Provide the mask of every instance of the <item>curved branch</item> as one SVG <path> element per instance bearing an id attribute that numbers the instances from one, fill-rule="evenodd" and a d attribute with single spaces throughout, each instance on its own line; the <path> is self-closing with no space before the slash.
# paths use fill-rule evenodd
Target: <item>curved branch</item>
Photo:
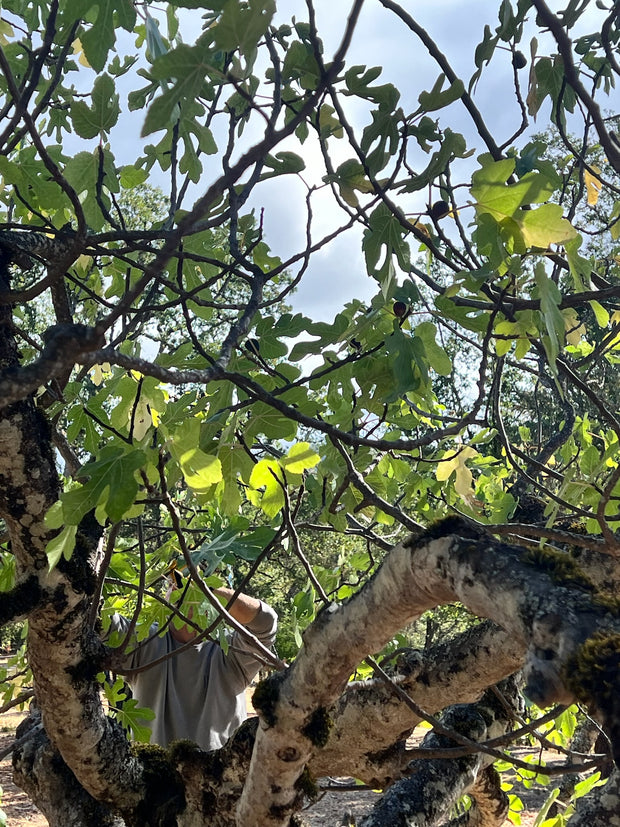
<path id="1" fill-rule="evenodd" d="M 558 17 L 552 12 L 544 0 L 532 0 L 532 4 L 536 9 L 543 25 L 549 29 L 555 40 L 564 65 L 564 77 L 586 109 L 597 132 L 600 142 L 609 162 L 616 172 L 620 173 L 620 146 L 615 142 L 605 126 L 605 121 L 598 105 L 583 85 L 573 59 L 573 50 L 572 43 Z"/>
<path id="2" fill-rule="evenodd" d="M 36 361 L 25 367 L 13 366 L 0 372 L 0 396 L 2 400 L 0 407 L 5 407 L 27 397 L 52 378 L 61 376 L 77 361 L 77 357 L 96 350 L 104 343 L 103 337 L 96 328 L 92 328 L 82 324 L 64 324 L 51 327 L 46 333 L 46 344 L 40 356 Z"/>
<path id="3" fill-rule="evenodd" d="M 411 777 L 403 779 L 392 786 L 375 806 L 372 812 L 360 822 L 360 827 L 404 827 L 408 824 L 430 827 L 441 824 L 462 796 L 477 789 L 482 813 L 487 817 L 480 823 L 486 827 L 500 827 L 508 811 L 508 796 L 502 792 L 497 773 L 482 775 L 488 761 L 481 752 L 456 759 L 433 759 L 416 768 Z M 472 740 L 483 740 L 491 730 L 495 733 L 508 729 L 513 721 L 491 692 L 487 692 L 478 704 L 452 706 L 442 714 L 441 720 L 444 725 L 465 734 Z M 431 731 L 423 740 L 422 747 L 435 750 L 452 745 L 450 738 Z M 490 800 L 495 806 L 488 807 Z"/>
<path id="4" fill-rule="evenodd" d="M 545 571 L 524 550 L 500 544 L 458 519 L 447 519 L 415 540 L 395 546 L 374 578 L 345 605 L 331 604 L 305 633 L 303 649 L 272 697 L 267 708 L 259 709 L 261 720 L 247 782 L 238 808 L 238 819 L 249 827 L 283 827 L 295 797 L 296 784 L 304 767 L 322 743 L 326 710 L 342 691 L 352 671 L 368 651 L 379 651 L 394 633 L 435 605 L 457 600 L 479 615 L 498 621 L 518 643 L 529 646 L 524 672 L 527 679 L 526 693 L 539 705 L 573 702 L 575 689 L 567 686 L 566 664 L 584 642 L 599 629 L 620 630 L 620 620 L 596 602 L 597 594 L 584 580 L 562 579 L 561 569 L 551 559 Z M 274 794 L 269 778 L 279 778 L 279 788 Z"/>
<path id="5" fill-rule="evenodd" d="M 394 748 L 421 720 L 382 679 L 349 683 L 341 696 L 329 710 L 331 725 L 327 744 L 312 757 L 309 767 L 315 776 L 353 776 L 376 788 L 384 788 L 402 775 L 411 758 L 411 751 Z M 453 703 L 471 703 L 477 700 L 483 690 L 518 670 L 523 664 L 526 648 L 515 643 L 510 634 L 489 621 L 463 633 L 448 643 L 435 645 L 422 653 L 413 650 L 400 657 L 391 678 L 398 688 L 412 697 L 420 707 L 434 713 Z"/>

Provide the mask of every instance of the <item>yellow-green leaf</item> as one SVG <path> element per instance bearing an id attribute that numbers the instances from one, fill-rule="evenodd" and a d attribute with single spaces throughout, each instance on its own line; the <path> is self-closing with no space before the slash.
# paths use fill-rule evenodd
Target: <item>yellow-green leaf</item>
<path id="1" fill-rule="evenodd" d="M 478 452 L 469 446 L 465 446 L 451 457 L 437 464 L 436 473 L 437 480 L 441 482 L 448 480 L 453 472 L 455 472 L 455 479 L 454 488 L 457 494 L 467 503 L 471 503 L 474 494 L 473 489 L 473 475 L 466 465 L 466 461 L 474 457 L 478 456 Z"/>
<path id="2" fill-rule="evenodd" d="M 276 461 L 264 459 L 258 462 L 254 467 L 249 481 L 252 489 L 248 491 L 248 497 L 253 504 L 258 506 L 269 517 L 273 517 L 283 508 L 285 501 L 283 487 L 282 470 Z M 263 488 L 262 492 L 255 490 Z"/>
<path id="3" fill-rule="evenodd" d="M 587 201 L 588 205 L 593 206 L 597 204 L 602 187 L 602 181 L 593 173 L 601 171 L 596 167 L 591 167 L 584 170 L 584 181 L 587 193 Z"/>
<path id="4" fill-rule="evenodd" d="M 222 477 L 222 469 L 220 460 L 215 456 L 207 454 L 198 448 L 194 448 L 187 451 L 181 455 L 179 463 L 185 479 L 189 487 L 198 492 L 202 492 L 207 490 L 213 485 L 221 481 Z"/>
<path id="5" fill-rule="evenodd" d="M 601 328 L 605 328 L 609 323 L 610 316 L 608 311 L 596 300 L 590 301 L 590 305 L 594 313 L 597 323 Z"/>
<path id="6" fill-rule="evenodd" d="M 74 549 L 77 530 L 77 525 L 67 525 L 58 535 L 47 544 L 46 552 L 48 560 L 49 571 L 53 570 L 63 555 L 68 561 Z"/>
<path id="7" fill-rule="evenodd" d="M 561 205 L 550 203 L 531 210 L 523 211 L 519 223 L 526 245 L 545 249 L 552 243 L 558 244 L 565 243 L 576 237 L 577 233 L 568 220 L 563 217 L 563 211 Z"/>
<path id="8" fill-rule="evenodd" d="M 282 458 L 281 463 L 282 468 L 287 472 L 297 474 L 301 474 L 308 469 L 316 466 L 320 460 L 320 456 L 312 450 L 308 442 L 299 442 L 291 446 L 286 456 Z"/>

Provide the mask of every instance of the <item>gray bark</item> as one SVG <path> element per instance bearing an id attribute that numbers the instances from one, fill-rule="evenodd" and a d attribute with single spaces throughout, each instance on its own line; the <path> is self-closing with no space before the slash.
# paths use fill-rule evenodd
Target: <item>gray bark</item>
<path id="1" fill-rule="evenodd" d="M 382 679 L 348 683 L 342 694 L 328 711 L 331 724 L 327 744 L 313 755 L 309 767 L 315 776 L 353 776 L 376 788 L 384 788 L 399 778 L 409 761 L 403 742 L 421 720 Z M 428 712 L 435 713 L 454 703 L 470 703 L 478 700 L 485 689 L 518 670 L 523 664 L 525 648 L 516 644 L 509 634 L 491 622 L 485 622 L 457 636 L 447 644 L 438 644 L 421 653 L 412 651 L 400 659 L 392 679 L 397 686 L 411 696 L 419 706 Z"/>
<path id="2" fill-rule="evenodd" d="M 604 786 L 596 788 L 578 802 L 576 812 L 567 822 L 567 827 L 620 827 L 620 770 L 616 768 Z"/>
<path id="3" fill-rule="evenodd" d="M 433 606 L 457 599 L 481 616 L 489 617 L 505 629 L 508 657 L 496 660 L 496 672 L 511 672 L 526 646 L 530 693 L 538 703 L 572 699 L 571 689 L 564 684 L 562 668 L 580 644 L 597 629 L 616 628 L 602 607 L 593 603 L 591 594 L 560 583 L 525 560 L 522 550 L 500 545 L 485 535 L 473 535 L 459 523 L 393 549 L 375 578 L 349 603 L 326 610 L 306 633 L 302 651 L 263 711 L 255 743 L 244 731 L 225 752 L 205 755 L 193 750 L 132 752 L 123 734 L 103 713 L 96 679 L 103 652 L 89 625 L 90 599 L 94 592 L 93 539 L 83 525 L 73 556 L 49 573 L 45 549 L 50 536 L 42 519 L 58 496 L 59 486 L 48 430 L 30 398 L 5 407 L 0 426 L 0 511 L 10 533 L 21 586 L 32 578 L 37 600 L 29 601 L 29 653 L 37 701 L 48 738 L 76 779 L 92 799 L 132 824 L 211 825 L 215 827 L 286 825 L 303 798 L 302 772 L 315 761 L 318 770 L 322 748 L 334 748 L 339 730 L 330 738 L 330 708 L 346 689 L 349 675 L 367 653 L 379 650 L 393 634 Z M 22 751 L 18 766 L 38 763 L 44 773 L 52 770 L 52 759 L 36 739 Z M 63 797 L 40 779 L 31 794 L 47 799 L 57 824 L 62 823 Z M 360 755 L 360 742 L 349 754 L 356 770 L 377 774 L 385 757 Z M 9 368 L 17 362 L 14 344 L 7 334 L 0 343 L 0 364 Z M 392 704 L 378 702 L 379 713 L 367 734 L 377 731 L 379 721 Z M 481 669 L 477 687 L 493 682 L 489 664 Z M 412 724 L 411 715 L 392 725 L 391 737 Z M 356 716 L 349 700 L 333 718 Z M 449 680 L 442 701 L 425 700 L 433 709 L 451 699 Z M 83 806 L 75 804 L 84 824 L 90 823 Z M 73 798 L 69 781 L 65 798 Z M 441 666 L 435 676 L 441 683 Z"/>
<path id="4" fill-rule="evenodd" d="M 618 635 L 619 618 L 597 603 L 596 594 L 573 582 L 564 583 L 558 571 L 545 572 L 520 549 L 497 543 L 491 537 L 473 532 L 466 524 L 453 522 L 393 549 L 376 576 L 348 603 L 326 609 L 306 633 L 303 648 L 262 717 L 250 769 L 239 807 L 238 820 L 247 827 L 285 826 L 296 802 L 296 787 L 302 771 L 321 746 L 320 720 L 344 689 L 348 676 L 368 651 L 378 651 L 394 632 L 437 604 L 458 600 L 480 616 L 488 616 L 504 627 L 519 645 L 527 645 L 525 671 L 528 695 L 542 707 L 554 702 L 571 703 L 576 695 L 567 682 L 567 664 L 589 637 L 602 628 Z M 279 778 L 277 791 L 273 791 L 272 778 Z M 609 676 L 612 682 L 620 680 L 618 674 Z M 610 706 L 612 712 L 614 692 L 612 688 Z"/>
<path id="5" fill-rule="evenodd" d="M 431 760 L 412 763 L 412 775 L 394 784 L 374 807 L 372 812 L 360 822 L 359 827 L 435 827 L 443 823 L 463 795 L 470 793 L 474 796 L 478 781 L 478 803 L 474 805 L 472 815 L 467 817 L 467 822 L 460 818 L 460 823 L 478 824 L 482 827 L 500 827 L 508 811 L 508 800 L 491 773 L 481 777 L 490 759 L 481 753 L 474 753 L 460 758 Z M 513 721 L 505 709 L 489 691 L 478 704 L 451 706 L 441 716 L 442 724 L 473 740 L 479 741 L 505 733 Z M 422 741 L 423 748 L 440 749 L 456 745 L 449 737 L 431 732 Z"/>
<path id="6" fill-rule="evenodd" d="M 125 827 L 123 820 L 116 817 L 102 804 L 98 802 L 87 793 L 50 742 L 42 726 L 39 713 L 31 711 L 30 715 L 17 729 L 17 745 L 13 753 L 13 767 L 15 783 L 24 790 L 46 817 L 50 827 L 83 827 L 90 824 L 99 827 Z"/>

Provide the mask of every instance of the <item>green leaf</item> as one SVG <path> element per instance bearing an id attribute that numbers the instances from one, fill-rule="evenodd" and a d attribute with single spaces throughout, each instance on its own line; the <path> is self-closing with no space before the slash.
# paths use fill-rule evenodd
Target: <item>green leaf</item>
<path id="1" fill-rule="evenodd" d="M 259 506 L 266 515 L 271 518 L 275 517 L 284 506 L 285 500 L 283 488 L 284 482 L 282 474 L 282 470 L 276 461 L 264 459 L 258 462 L 254 467 L 250 477 L 249 484 L 254 491 L 249 490 L 247 493 L 248 497 L 253 504 Z"/>
<path id="2" fill-rule="evenodd" d="M 275 0 L 250 0 L 242 5 L 236 0 L 228 0 L 224 3 L 222 16 L 214 30 L 214 37 L 216 45 L 225 52 L 238 50 L 247 57 L 252 59 L 260 39 L 265 33 L 270 24 L 276 9 Z"/>
<path id="3" fill-rule="evenodd" d="M 609 312 L 596 300 L 589 301 L 589 303 L 592 309 L 596 319 L 597 323 L 600 328 L 605 328 L 608 326 L 610 318 Z"/>
<path id="4" fill-rule="evenodd" d="M 67 164 L 65 168 L 65 176 L 78 195 L 93 188 L 96 178 L 98 170 L 98 164 L 94 153 L 83 151 L 76 154 Z"/>
<path id="5" fill-rule="evenodd" d="M 226 445 L 221 447 L 218 453 L 222 466 L 222 478 L 224 485 L 220 506 L 224 514 L 232 516 L 238 513 L 242 500 L 239 485 L 239 477 L 248 479 L 251 472 L 252 464 L 250 459 L 241 447 L 230 445 Z"/>
<path id="6" fill-rule="evenodd" d="M 177 429 L 171 432 L 171 438 L 168 443 L 170 453 L 179 465 L 188 486 L 198 493 L 203 493 L 222 480 L 222 465 L 220 459 L 212 454 L 208 454 L 199 447 L 200 439 L 201 423 L 196 417 L 191 417 L 183 422 Z"/>
<path id="7" fill-rule="evenodd" d="M 306 442 L 300 442 L 292 445 L 287 453 L 287 455 L 280 460 L 281 467 L 287 472 L 297 474 L 301 474 L 306 470 L 316 466 L 320 460 L 320 456 L 311 449 L 310 445 Z"/>
<path id="8" fill-rule="evenodd" d="M 576 101 L 575 95 L 570 85 L 565 83 L 564 64 L 560 56 L 556 55 L 553 59 L 542 57 L 535 62 L 534 69 L 536 84 L 536 95 L 533 106 L 529 107 L 530 114 L 535 115 L 542 102 L 548 94 L 555 103 L 562 96 L 562 107 L 560 114 L 562 118 L 565 110 L 572 112 Z M 528 95 L 528 104 L 530 104 L 530 95 Z"/>
<path id="9" fill-rule="evenodd" d="M 480 156 L 481 169 L 473 173 L 472 180 L 471 195 L 476 203 L 477 212 L 482 213 L 489 212 L 498 222 L 507 217 L 514 218 L 520 206 L 546 201 L 554 191 L 553 183 L 541 172 L 530 172 L 514 183 L 507 183 L 515 168 L 515 158 L 508 158 L 495 162 L 489 154 Z"/>
<path id="10" fill-rule="evenodd" d="M 588 794 L 594 787 L 603 785 L 606 781 L 602 780 L 601 777 L 600 771 L 598 771 L 576 783 L 573 796 L 574 799 L 578 799 Z"/>
<path id="11" fill-rule="evenodd" d="M 365 230 L 362 244 L 369 274 L 382 282 L 388 274 L 389 268 L 393 265 L 391 257 L 395 256 L 399 265 L 403 271 L 408 271 L 410 264 L 410 251 L 409 246 L 404 237 L 406 231 L 399 220 L 386 205 L 382 203 L 370 214 L 367 231 Z"/>
<path id="12" fill-rule="evenodd" d="M 250 443 L 257 435 L 262 434 L 269 439 L 293 439 L 297 431 L 297 424 L 289 419 L 284 415 L 264 403 L 257 403 L 252 408 L 250 420 L 245 430 L 245 437 Z"/>
<path id="13" fill-rule="evenodd" d="M 99 177 L 99 153 L 103 153 L 103 164 L 102 199 L 109 209 L 110 201 L 105 191 L 117 193 L 120 188 L 115 165 L 114 157 L 108 149 L 97 147 L 92 154 L 85 151 L 78 153 L 67 162 L 64 174 L 67 180 L 80 196 L 88 225 L 93 230 L 99 230 L 107 223 L 97 199 L 97 184 Z"/>
<path id="14" fill-rule="evenodd" d="M 142 130 L 143 136 L 168 127 L 179 119 L 181 113 L 179 108 L 184 102 L 195 107 L 196 99 L 202 95 L 211 97 L 209 79 L 214 73 L 219 76 L 219 70 L 215 64 L 215 57 L 204 42 L 194 46 L 182 44 L 158 58 L 152 65 L 151 76 L 160 81 L 165 90 L 150 106 Z M 173 86 L 168 89 L 163 82 L 172 82 Z"/>
<path id="15" fill-rule="evenodd" d="M 207 454 L 198 448 L 194 448 L 182 453 L 178 460 L 186 482 L 192 489 L 200 493 L 208 490 L 222 479 L 222 469 L 220 459 L 214 456 Z"/>
<path id="16" fill-rule="evenodd" d="M 563 211 L 560 205 L 549 203 L 535 209 L 522 211 L 522 216 L 519 221 L 525 242 L 529 246 L 545 249 L 551 244 L 560 244 L 568 242 L 576 237 L 577 233 L 569 221 L 563 217 Z"/>
<path id="17" fill-rule="evenodd" d="M 323 180 L 327 182 L 333 181 L 337 184 L 341 196 L 348 205 L 354 207 L 358 206 L 359 202 L 354 190 L 364 193 L 370 193 L 374 192 L 374 188 L 367 176 L 363 166 L 358 160 L 352 159 L 348 159 L 339 165 L 334 174 L 325 176 Z"/>
<path id="18" fill-rule="evenodd" d="M 141 133 L 142 137 L 163 129 L 168 129 L 172 124 L 177 122 L 179 118 L 178 96 L 175 90 L 173 89 L 165 92 L 154 100 L 149 107 Z"/>
<path id="19" fill-rule="evenodd" d="M 366 159 L 366 163 L 370 172 L 375 175 L 384 168 L 388 160 L 397 152 L 400 138 L 400 117 L 402 110 L 396 112 L 392 109 L 378 108 L 371 113 L 372 122 L 364 128 L 360 145 Z"/>
<path id="20" fill-rule="evenodd" d="M 345 74 L 345 83 L 350 93 L 375 102 L 383 109 L 388 110 L 393 113 L 400 98 L 400 93 L 391 83 L 374 86 L 369 85 L 379 77 L 382 71 L 382 67 L 374 67 L 368 68 L 362 65 L 356 65 L 348 69 Z"/>
<path id="21" fill-rule="evenodd" d="M 416 326 L 414 335 L 422 340 L 424 344 L 424 348 L 430 367 L 438 374 L 444 376 L 450 375 L 452 368 L 452 362 L 444 348 L 437 344 L 436 340 L 437 328 L 432 322 L 424 322 Z"/>
<path id="22" fill-rule="evenodd" d="M 136 21 L 136 11 L 132 0 L 72 0 L 71 10 L 76 19 L 82 17 L 91 19 L 90 11 L 93 7 L 97 7 L 97 15 L 94 23 L 81 34 L 80 39 L 86 57 L 91 67 L 98 72 L 103 71 L 109 50 L 113 47 L 116 41 L 116 29 L 118 25 L 128 31 L 133 31 Z"/>
<path id="23" fill-rule="evenodd" d="M 560 350 L 560 346 L 564 336 L 565 328 L 564 318 L 558 306 L 561 300 L 561 294 L 556 284 L 547 276 L 543 264 L 539 263 L 535 268 L 535 278 L 541 302 L 541 311 L 543 315 L 548 336 L 548 343 L 546 347 L 552 372 L 557 372 L 555 362 Z"/>
<path id="24" fill-rule="evenodd" d="M 545 801 L 539 812 L 533 825 L 533 827 L 541 827 L 552 805 L 560 793 L 560 788 L 554 788 Z"/>
<path id="25" fill-rule="evenodd" d="M 73 102 L 70 112 L 75 131 L 80 137 L 88 139 L 105 134 L 117 123 L 120 113 L 119 96 L 116 92 L 114 82 L 110 76 L 104 73 L 96 78 L 94 83 L 91 97 L 92 101 L 92 107 L 88 106 L 85 102 L 80 100 Z"/>
<path id="26" fill-rule="evenodd" d="M 257 529 L 246 534 L 240 534 L 235 528 L 228 528 L 209 541 L 200 546 L 198 550 L 192 553 L 192 559 L 195 565 L 203 569 L 203 576 L 207 577 L 214 573 L 221 563 L 225 562 L 230 565 L 235 565 L 235 557 L 239 557 L 245 560 L 255 560 L 276 535 L 276 530 L 267 526 L 262 526 Z"/>
<path id="27" fill-rule="evenodd" d="M 403 183 L 400 189 L 404 192 L 411 192 L 418 191 L 434 181 L 439 176 L 443 174 L 450 163 L 457 157 L 467 157 L 473 153 L 467 150 L 465 139 L 460 133 L 454 133 L 451 129 L 446 128 L 441 139 L 440 148 L 432 154 L 430 162 L 424 170 Z M 439 135 L 433 139 L 439 141 Z M 428 121 L 429 119 L 421 119 Z"/>
<path id="28" fill-rule="evenodd" d="M 448 89 L 442 91 L 446 76 L 442 73 L 437 80 L 435 84 L 430 92 L 423 91 L 419 96 L 418 100 L 420 105 L 418 112 L 426 112 L 438 110 L 452 103 L 460 98 L 464 93 L 464 85 L 461 79 L 457 79 L 451 83 Z"/>
<path id="29" fill-rule="evenodd" d="M 279 151 L 274 156 L 270 155 L 265 156 L 264 164 L 274 172 L 263 174 L 262 179 L 265 179 L 279 175 L 288 174 L 297 174 L 305 169 L 305 163 L 303 159 L 295 153 L 287 151 Z"/>
<path id="30" fill-rule="evenodd" d="M 62 557 L 69 561 L 75 546 L 75 541 L 77 530 L 77 525 L 67 525 L 55 538 L 48 542 L 46 549 L 48 561 L 48 566 L 50 571 L 54 569 Z"/>
<path id="31" fill-rule="evenodd" d="M 401 329 L 397 327 L 393 334 L 386 341 L 386 350 L 390 358 L 389 364 L 396 382 L 395 389 L 386 397 L 386 402 L 392 402 L 401 397 L 408 392 L 417 390 L 428 382 L 428 372 L 424 345 L 421 339 L 414 336 L 405 335 Z"/>
<path id="32" fill-rule="evenodd" d="M 319 125 L 320 135 L 323 140 L 333 136 L 337 138 L 342 138 L 344 134 L 344 130 L 342 125 L 339 120 L 335 117 L 335 109 L 327 104 L 323 104 L 319 110 Z"/>
<path id="33" fill-rule="evenodd" d="M 146 456 L 142 450 L 131 450 L 127 452 L 121 447 L 108 445 L 101 452 L 98 459 L 83 466 L 79 475 L 89 477 L 88 482 L 63 494 L 61 498 L 65 523 L 71 525 L 78 525 L 83 516 L 92 509 L 101 506 L 113 522 L 119 522 L 133 505 L 139 487 L 134 473 L 146 463 Z"/>
<path id="34" fill-rule="evenodd" d="M 148 9 L 145 9 L 145 27 L 147 46 L 151 62 L 165 54 L 169 50 L 160 34 L 158 22 L 149 14 Z"/>
<path id="35" fill-rule="evenodd" d="M 487 24 L 484 29 L 483 39 L 480 44 L 476 47 L 474 58 L 475 66 L 482 69 L 483 64 L 490 60 L 495 50 L 498 41 L 498 37 L 492 34 L 490 26 Z"/>
<path id="36" fill-rule="evenodd" d="M 155 719 L 155 714 L 151 709 L 139 706 L 139 701 L 133 698 L 124 701 L 122 706 L 117 707 L 114 711 L 114 715 L 124 729 L 131 733 L 132 739 L 144 743 L 149 743 L 151 736 L 151 730 L 144 722 Z"/>
<path id="37" fill-rule="evenodd" d="M 123 189 L 132 189 L 144 183 L 148 178 L 148 174 L 146 170 L 131 165 L 127 165 L 121 168 L 119 179 Z"/>

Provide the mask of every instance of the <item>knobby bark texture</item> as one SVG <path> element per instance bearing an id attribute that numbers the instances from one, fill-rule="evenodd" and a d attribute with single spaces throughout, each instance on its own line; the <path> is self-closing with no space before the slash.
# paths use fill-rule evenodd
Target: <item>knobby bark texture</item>
<path id="1" fill-rule="evenodd" d="M 431 646 L 423 653 L 413 650 L 401 657 L 390 675 L 392 685 L 380 679 L 348 683 L 341 695 L 328 710 L 330 725 L 326 744 L 312 756 L 309 766 L 315 777 L 334 775 L 352 775 L 374 788 L 385 788 L 404 775 L 410 760 L 404 741 L 421 719 L 394 690 L 394 685 L 411 696 L 422 709 L 433 714 L 454 703 L 466 704 L 477 701 L 484 690 L 521 668 L 525 655 L 525 647 L 515 643 L 509 634 L 488 620 L 448 641 Z"/>
<path id="2" fill-rule="evenodd" d="M 77 780 L 50 741 L 42 725 L 39 711 L 31 708 L 30 716 L 17 728 L 17 745 L 13 754 L 14 779 L 18 786 L 24 790 L 44 814 L 51 825 L 63 825 L 67 827 L 83 827 L 88 824 L 104 827 L 124 827 L 124 821 L 112 814 L 107 807 L 94 799 Z"/>
<path id="3" fill-rule="evenodd" d="M 492 618 L 528 650 L 525 663 L 526 694 L 542 707 L 553 702 L 570 703 L 577 697 L 590 703 L 605 721 L 618 751 L 616 704 L 618 693 L 617 647 L 620 627 L 616 606 L 600 598 L 599 591 L 572 567 L 566 568 L 562 555 L 542 557 L 498 542 L 461 521 L 448 520 L 417 539 L 394 548 L 375 577 L 347 604 L 329 607 L 306 633 L 302 651 L 285 678 L 279 680 L 270 699 L 258 699 L 262 714 L 249 774 L 239 806 L 239 821 L 245 825 L 286 825 L 297 803 L 299 779 L 305 766 L 329 738 L 329 708 L 345 687 L 348 676 L 367 652 L 381 649 L 392 633 L 433 607 L 456 599 L 480 616 Z M 591 643 L 593 660 L 600 650 L 599 676 L 604 669 L 606 684 L 597 695 L 595 686 L 581 684 L 577 675 L 586 643 Z M 276 791 L 270 781 L 276 777 L 279 783 Z"/>
<path id="4" fill-rule="evenodd" d="M 514 671 L 527 647 L 529 683 L 540 702 L 571 700 L 563 669 L 579 646 L 596 631 L 617 629 L 617 618 L 585 588 L 563 583 L 557 574 L 541 575 L 519 549 L 495 543 L 490 537 L 468 537 L 466 526 L 446 525 L 447 536 L 427 535 L 393 550 L 377 575 L 361 593 L 344 606 L 332 606 L 307 633 L 301 655 L 287 673 L 265 682 L 255 701 L 262 714 L 255 744 L 256 722 L 249 723 L 225 749 L 207 755 L 191 745 L 180 744 L 168 752 L 151 747 L 128 755 L 123 736 L 104 718 L 99 741 L 90 741 L 90 750 L 83 750 L 82 738 L 75 739 L 76 722 L 84 722 L 80 730 L 92 737 L 100 709 L 85 704 L 86 693 L 76 692 L 86 677 L 65 667 L 75 662 L 73 650 L 60 636 L 59 616 L 52 625 L 49 612 L 40 611 L 59 638 L 48 645 L 46 662 L 35 637 L 34 670 L 58 670 L 61 676 L 36 682 L 40 702 L 49 706 L 44 721 L 53 743 L 82 786 L 132 824 L 166 823 L 180 825 L 288 824 L 307 789 L 304 768 L 321 775 L 328 764 L 325 756 L 340 754 L 340 766 L 376 774 L 378 765 L 391 782 L 406 772 L 403 754 L 389 765 L 369 753 L 369 738 L 375 754 L 417 722 L 414 713 L 393 713 L 389 686 L 347 684 L 348 675 L 367 651 L 379 648 L 382 641 L 430 605 L 456 598 L 503 621 L 506 631 L 486 623 L 461 638 L 461 654 L 471 644 L 471 674 L 478 667 L 479 677 L 468 685 L 461 672 L 447 677 L 459 656 L 459 647 L 435 651 L 434 659 L 423 664 L 414 656 L 396 679 L 432 710 L 453 693 L 467 700 L 501 670 Z M 459 789 L 483 785 L 480 757 L 454 765 Z M 247 815 L 247 798 L 266 784 L 265 806 L 257 800 L 258 816 Z M 68 706 L 59 715 L 65 722 L 60 728 L 53 700 L 63 688 Z M 363 742 L 344 734 L 366 719 Z M 116 799 L 105 783 L 116 778 L 125 787 Z M 501 659 L 500 648 L 508 649 L 511 638 L 513 653 Z M 86 652 L 89 639 L 86 635 L 76 638 Z M 140 808 L 144 796 L 150 797 L 149 812 Z M 123 769 L 122 757 L 128 756 L 135 766 Z M 58 669 L 59 652 L 65 657 L 64 668 Z M 59 813 L 51 823 L 64 824 Z M 439 692 L 433 700 L 433 680 Z M 69 685 L 78 697 L 71 701 Z M 381 737 L 383 723 L 390 734 Z M 155 811 L 159 820 L 151 822 Z"/>
<path id="5" fill-rule="evenodd" d="M 465 823 L 478 823 L 487 827 L 500 827 L 508 811 L 508 797 L 502 790 L 498 774 L 489 764 L 492 759 L 479 752 L 457 758 L 413 762 L 410 776 L 395 783 L 375 806 L 370 814 L 361 821 L 359 827 L 433 827 L 444 822 L 464 794 L 471 794 L 473 802 Z M 478 704 L 448 706 L 441 717 L 442 724 L 475 741 L 497 737 L 504 734 L 512 726 L 513 718 L 506 704 L 501 702 L 493 692 L 488 691 Z M 431 731 L 423 740 L 422 747 L 437 750 L 455 745 L 450 737 Z M 515 704 L 519 693 L 513 681 L 512 692 Z M 502 688 L 505 699 L 507 686 L 503 684 Z"/>
<path id="6" fill-rule="evenodd" d="M 590 795 L 578 801 L 576 812 L 568 821 L 568 827 L 620 827 L 620 771 L 616 768 L 604 786 L 595 788 Z"/>
<path id="7" fill-rule="evenodd" d="M 28 617 L 28 656 L 33 675 L 35 697 L 47 735 L 86 791 L 96 800 L 134 818 L 142 818 L 165 799 L 165 808 L 179 806 L 174 778 L 164 777 L 155 782 L 149 765 L 135 758 L 121 729 L 105 716 L 95 675 L 100 669 L 103 648 L 89 623 L 90 599 L 94 592 L 95 580 L 93 563 L 96 529 L 94 522 L 85 522 L 78 533 L 76 547 L 70 561 L 62 560 L 53 571 L 49 571 L 46 547 L 55 532 L 47 529 L 44 519 L 47 510 L 58 500 L 60 485 L 54 459 L 50 432 L 44 416 L 36 407 L 31 395 L 3 407 L 0 423 L 0 515 L 5 522 L 16 561 L 17 585 L 4 599 L 14 618 Z M 0 367 L 9 372 L 18 368 L 18 357 L 10 306 L 0 306 Z M 10 288 L 7 259 L 0 260 L 0 290 Z M 59 817 L 58 824 L 66 823 Z"/>

